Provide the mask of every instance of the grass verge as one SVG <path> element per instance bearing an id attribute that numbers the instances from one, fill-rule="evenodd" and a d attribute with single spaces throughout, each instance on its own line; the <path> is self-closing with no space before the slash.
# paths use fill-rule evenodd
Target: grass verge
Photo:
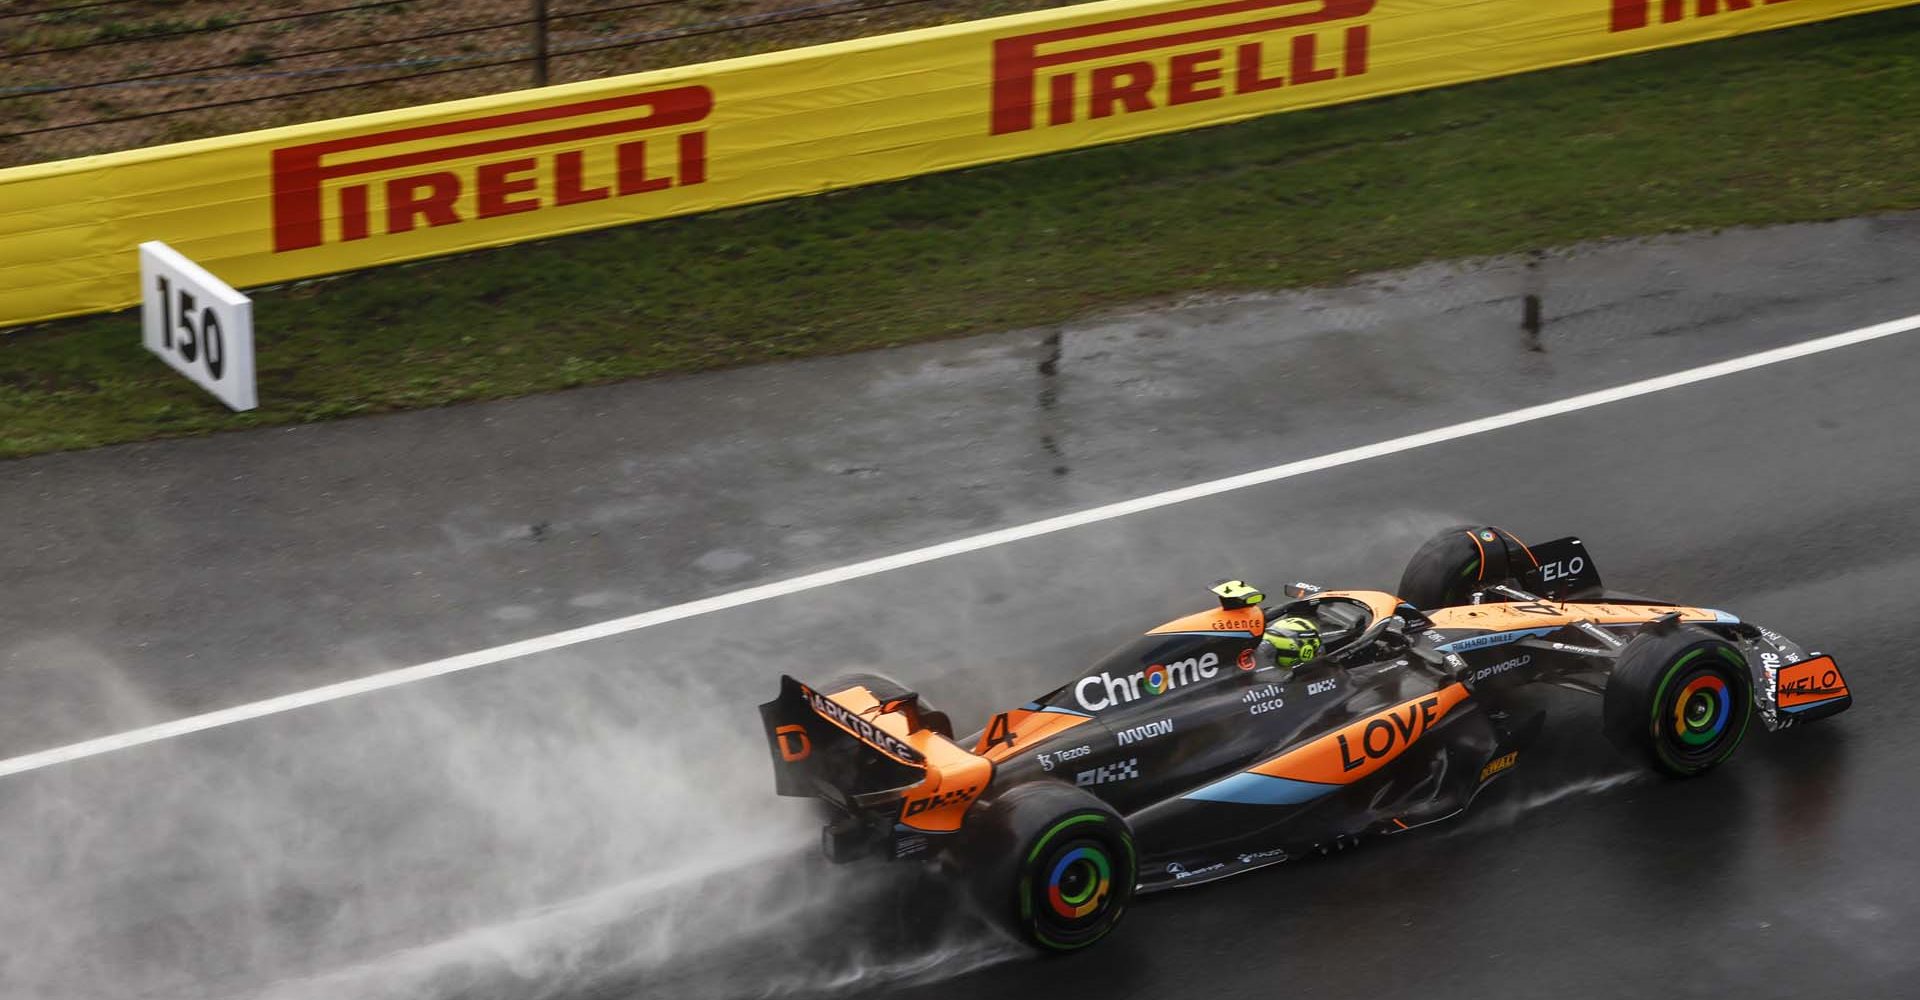
<path id="1" fill-rule="evenodd" d="M 137 312 L 87 317 L 0 336 L 0 457 L 509 396 L 642 376 L 842 352 L 1064 319 L 1097 307 L 1185 291 L 1257 289 L 1318 283 L 1428 259 L 1501 253 L 1604 236 L 1831 218 L 1920 206 L 1920 10 L 1907 9 L 1712 44 L 802 199 L 390 268 L 258 294 L 260 410 L 235 416 L 140 349 Z"/>

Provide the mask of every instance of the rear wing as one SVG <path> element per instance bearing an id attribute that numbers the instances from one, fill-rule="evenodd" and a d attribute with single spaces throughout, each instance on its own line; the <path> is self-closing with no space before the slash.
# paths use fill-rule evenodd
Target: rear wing
<path id="1" fill-rule="evenodd" d="M 852 809 L 855 798 L 914 786 L 925 779 L 925 756 L 900 737 L 878 727 L 857 709 L 829 697 L 788 676 L 782 676 L 780 697 L 759 707 L 774 763 L 776 793 L 784 796 L 819 797 Z M 864 688 L 849 689 L 869 695 Z"/>
<path id="2" fill-rule="evenodd" d="M 821 692 L 789 676 L 782 676 L 780 696 L 759 706 L 774 770 L 776 792 L 780 795 L 821 798 L 850 814 L 889 815 L 899 826 L 932 833 L 957 831 L 965 812 L 985 789 L 994 769 L 990 761 L 967 751 L 918 722 L 911 700 L 883 702 L 877 693 L 859 684 L 834 692 Z"/>

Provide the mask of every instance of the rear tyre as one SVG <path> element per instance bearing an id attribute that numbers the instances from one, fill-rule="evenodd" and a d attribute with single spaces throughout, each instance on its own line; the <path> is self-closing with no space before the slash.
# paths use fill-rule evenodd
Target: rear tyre
<path id="1" fill-rule="evenodd" d="M 1403 572 L 1397 596 L 1419 609 L 1428 610 L 1465 604 L 1475 591 L 1516 580 L 1533 564 L 1524 545 L 1508 531 L 1485 525 L 1458 525 L 1437 533 L 1418 549 Z"/>
<path id="2" fill-rule="evenodd" d="M 1682 627 L 1671 631 L 1637 636 L 1622 651 L 1605 691 L 1603 718 L 1608 738 L 1624 752 L 1640 758 L 1657 771 L 1678 777 L 1697 776 L 1727 760 L 1739 746 L 1753 713 L 1752 681 L 1745 657 L 1732 644 L 1700 628 Z"/>
<path id="3" fill-rule="evenodd" d="M 863 673 L 850 673 L 836 676 L 817 689 L 825 693 L 840 691 L 855 686 L 864 686 L 879 700 L 883 702 L 905 695 L 910 690 L 901 683 L 883 675 Z M 947 739 L 953 739 L 953 727 L 947 714 L 935 708 L 922 696 L 918 701 L 921 719 L 928 729 Z"/>
<path id="4" fill-rule="evenodd" d="M 970 881 L 975 903 L 989 920 L 1021 941 L 1043 952 L 1069 952 L 1090 946 L 1112 932 L 1132 898 L 1138 875 L 1134 842 L 1126 821 L 1093 795 L 1075 787 L 1049 781 L 1019 786 L 975 806 L 975 815 L 969 817 L 962 876 Z"/>

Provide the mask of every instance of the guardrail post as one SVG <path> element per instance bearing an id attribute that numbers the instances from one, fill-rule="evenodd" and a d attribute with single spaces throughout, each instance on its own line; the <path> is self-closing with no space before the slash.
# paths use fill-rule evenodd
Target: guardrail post
<path id="1" fill-rule="evenodd" d="M 534 62 L 534 78 L 536 87 L 544 87 L 549 83 L 548 48 L 548 0 L 534 0 L 535 55 Z"/>

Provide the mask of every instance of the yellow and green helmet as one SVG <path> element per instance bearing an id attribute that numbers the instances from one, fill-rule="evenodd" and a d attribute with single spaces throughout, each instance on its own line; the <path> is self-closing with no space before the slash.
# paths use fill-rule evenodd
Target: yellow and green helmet
<path id="1" fill-rule="evenodd" d="M 1268 625 L 1263 640 L 1274 651 L 1277 666 L 1292 667 L 1312 660 L 1319 656 L 1322 646 L 1317 627 L 1311 620 L 1300 617 L 1285 617 Z"/>

